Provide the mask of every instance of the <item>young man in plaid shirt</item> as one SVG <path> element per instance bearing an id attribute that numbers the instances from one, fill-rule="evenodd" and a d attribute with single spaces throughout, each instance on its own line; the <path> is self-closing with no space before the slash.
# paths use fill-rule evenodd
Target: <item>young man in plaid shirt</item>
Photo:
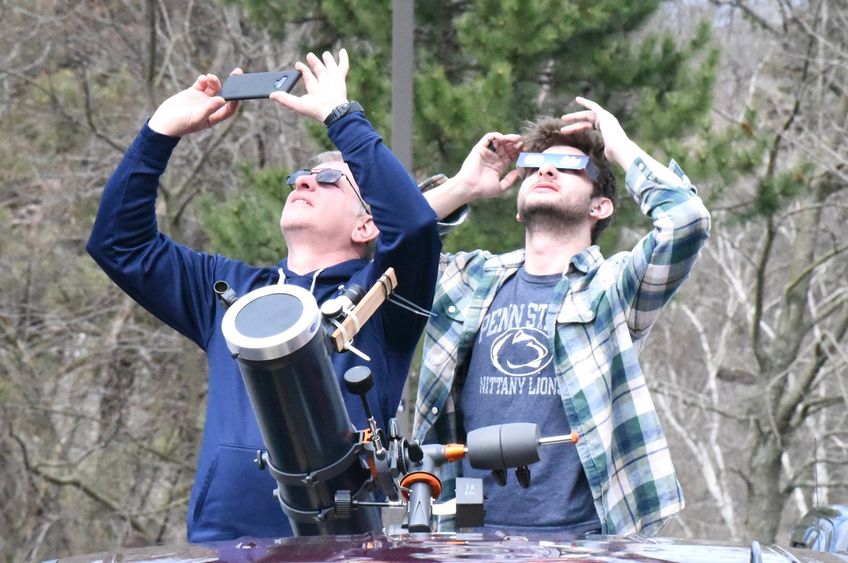
<path id="1" fill-rule="evenodd" d="M 576 98 L 585 109 L 565 115 L 562 119 L 544 118 L 529 126 L 524 136 L 488 133 L 474 148 L 457 175 L 425 195 L 441 218 L 472 200 L 499 195 L 523 175 L 517 198 L 518 220 L 525 225 L 525 248 L 499 256 L 480 250 L 444 256 L 431 320 L 427 328 L 413 433 L 421 442 L 461 442 L 468 431 L 488 425 L 510 422 L 537 422 L 544 437 L 575 431 L 581 436 L 577 445 L 545 448 L 534 466 L 531 488 L 521 490 L 512 476 L 504 488 L 496 485 L 491 474 L 453 463 L 443 467 L 442 479 L 448 492 L 456 474 L 484 477 L 487 527 L 526 531 L 561 531 L 570 534 L 656 532 L 668 518 L 683 509 L 684 501 L 660 424 L 637 356 L 658 315 L 687 277 L 709 233 L 710 217 L 688 179 L 674 162 L 664 168 L 629 139 L 614 116 L 592 101 Z M 631 250 L 604 259 L 595 243 L 601 230 L 610 222 L 618 199 L 610 160 L 626 170 L 626 188 L 655 227 Z M 517 169 L 507 172 L 519 151 Z"/>

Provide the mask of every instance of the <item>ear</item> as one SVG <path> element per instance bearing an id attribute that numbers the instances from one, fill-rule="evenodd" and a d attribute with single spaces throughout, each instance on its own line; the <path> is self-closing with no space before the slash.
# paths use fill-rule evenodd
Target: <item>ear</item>
<path id="1" fill-rule="evenodd" d="M 515 218 L 517 222 L 522 223 L 523 223 L 523 220 L 520 213 L 521 212 L 517 212 Z"/>
<path id="2" fill-rule="evenodd" d="M 614 211 L 614 206 L 610 199 L 605 197 L 597 197 L 592 199 L 589 216 L 594 220 L 597 221 L 605 219 L 611 216 Z"/>
<path id="3" fill-rule="evenodd" d="M 379 234 L 379 230 L 370 214 L 363 213 L 357 216 L 357 220 L 353 230 L 351 233 L 351 241 L 355 244 L 365 244 L 377 238 Z"/>

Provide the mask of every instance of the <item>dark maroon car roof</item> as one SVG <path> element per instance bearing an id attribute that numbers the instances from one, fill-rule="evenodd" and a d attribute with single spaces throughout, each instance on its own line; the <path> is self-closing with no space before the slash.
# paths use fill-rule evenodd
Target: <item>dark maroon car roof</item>
<path id="1" fill-rule="evenodd" d="M 604 536 L 596 536 L 589 539 L 565 540 L 552 536 L 485 536 L 478 534 L 409 534 L 395 536 L 372 533 L 358 536 L 329 536 L 269 539 L 242 538 L 236 541 L 202 545 L 163 546 L 97 553 L 58 559 L 65 563 L 102 561 L 191 563 L 208 562 L 260 562 L 341 561 L 360 562 L 383 561 L 513 561 L 650 562 L 745 562 L 750 560 L 751 546 L 681 539 Z M 762 562 L 798 561 L 848 562 L 848 555 L 837 555 L 769 545 L 762 547 Z"/>

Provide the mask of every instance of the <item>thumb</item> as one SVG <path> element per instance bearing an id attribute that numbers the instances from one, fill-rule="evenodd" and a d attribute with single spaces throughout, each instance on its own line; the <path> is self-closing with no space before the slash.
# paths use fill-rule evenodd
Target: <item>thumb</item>
<path id="1" fill-rule="evenodd" d="M 226 104 L 226 100 L 219 96 L 211 97 L 207 100 L 203 109 L 204 117 L 208 117 L 220 109 Z"/>
<path id="2" fill-rule="evenodd" d="M 300 101 L 299 97 L 283 91 L 274 91 L 269 96 L 271 99 L 288 108 L 297 111 L 300 105 Z"/>
<path id="3" fill-rule="evenodd" d="M 513 169 L 501 180 L 500 184 L 501 188 L 504 192 L 508 190 L 521 176 L 521 172 L 517 169 Z"/>

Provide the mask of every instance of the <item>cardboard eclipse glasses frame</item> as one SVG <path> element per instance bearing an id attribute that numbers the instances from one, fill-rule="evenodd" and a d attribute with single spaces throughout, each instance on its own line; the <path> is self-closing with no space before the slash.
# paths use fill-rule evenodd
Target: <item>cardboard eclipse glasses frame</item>
<path id="1" fill-rule="evenodd" d="M 548 153 L 537 153 L 523 152 L 519 154 L 516 165 L 520 168 L 529 169 L 538 169 L 547 164 L 554 166 L 557 170 L 585 170 L 593 182 L 597 181 L 597 171 L 589 156 L 583 155 Z"/>

